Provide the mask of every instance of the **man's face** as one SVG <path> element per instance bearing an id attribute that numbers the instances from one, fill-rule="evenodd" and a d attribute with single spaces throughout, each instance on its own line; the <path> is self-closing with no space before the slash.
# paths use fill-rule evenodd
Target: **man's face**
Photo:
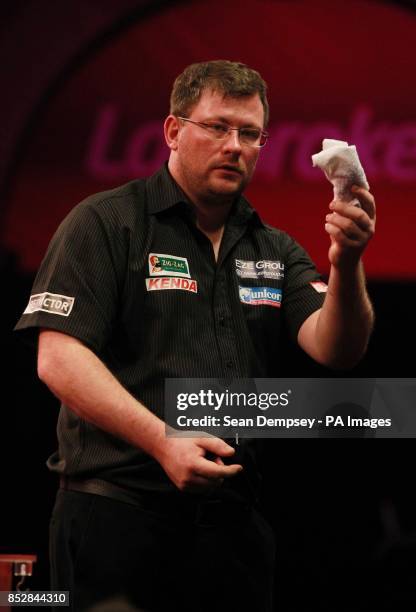
<path id="1" fill-rule="evenodd" d="M 177 180 L 190 197 L 197 200 L 202 199 L 222 203 L 224 199 L 229 200 L 240 194 L 249 182 L 254 172 L 260 149 L 239 142 L 238 131 L 232 131 L 223 140 L 218 140 L 200 126 L 179 120 L 179 130 L 176 157 Z M 225 97 L 221 93 L 208 89 L 203 91 L 201 97 L 189 115 L 189 119 L 204 123 L 219 123 L 234 127 L 263 128 L 264 110 L 258 94 L 239 98 Z"/>

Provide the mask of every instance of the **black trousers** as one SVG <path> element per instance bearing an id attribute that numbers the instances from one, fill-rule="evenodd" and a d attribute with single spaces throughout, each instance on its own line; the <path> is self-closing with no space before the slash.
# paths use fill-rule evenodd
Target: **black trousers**
<path id="1" fill-rule="evenodd" d="M 267 522 L 255 509 L 243 507 L 225 508 L 220 505 L 200 504 L 190 512 L 177 512 L 167 503 L 160 511 L 122 502 L 103 496 L 59 489 L 50 525 L 51 589 L 70 591 L 71 611 L 84 612 L 96 604 L 115 597 L 120 597 L 128 601 L 132 610 L 151 612 L 217 612 L 234 610 L 256 612 L 272 612 L 274 561 L 274 534 Z"/>

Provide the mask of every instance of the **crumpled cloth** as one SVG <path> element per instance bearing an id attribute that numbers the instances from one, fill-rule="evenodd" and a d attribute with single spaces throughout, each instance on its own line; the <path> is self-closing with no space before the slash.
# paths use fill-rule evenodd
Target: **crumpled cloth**
<path id="1" fill-rule="evenodd" d="M 355 145 L 348 145 L 348 142 L 332 139 L 324 139 L 322 143 L 322 151 L 316 154 L 312 155 L 312 160 L 313 166 L 321 168 L 325 174 L 328 180 L 332 183 L 334 192 L 334 199 L 358 206 L 362 206 L 351 190 L 352 185 L 357 185 L 369 189 L 369 185 L 359 159 Z"/>

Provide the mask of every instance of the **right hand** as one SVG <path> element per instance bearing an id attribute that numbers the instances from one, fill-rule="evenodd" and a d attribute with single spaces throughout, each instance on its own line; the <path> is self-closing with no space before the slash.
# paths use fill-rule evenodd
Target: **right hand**
<path id="1" fill-rule="evenodd" d="M 207 492 L 221 485 L 225 478 L 233 477 L 244 468 L 239 464 L 225 465 L 220 457 L 231 457 L 236 450 L 218 437 L 166 437 L 163 442 L 153 455 L 163 468 L 170 479 L 179 490 L 189 492 Z M 206 459 L 207 452 L 215 454 L 215 460 Z"/>

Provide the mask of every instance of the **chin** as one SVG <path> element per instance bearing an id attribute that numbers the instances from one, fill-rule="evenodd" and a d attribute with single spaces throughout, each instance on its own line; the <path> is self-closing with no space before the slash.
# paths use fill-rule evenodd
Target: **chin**
<path id="1" fill-rule="evenodd" d="M 221 179 L 214 181 L 211 185 L 212 191 L 219 194 L 221 193 L 225 195 L 230 195 L 237 194 L 241 193 L 244 187 L 242 179 Z"/>
<path id="2" fill-rule="evenodd" d="M 224 200 L 229 201 L 234 199 L 240 196 L 242 190 L 240 189 L 212 189 L 211 192 L 212 197 L 217 199 L 220 200 Z"/>

